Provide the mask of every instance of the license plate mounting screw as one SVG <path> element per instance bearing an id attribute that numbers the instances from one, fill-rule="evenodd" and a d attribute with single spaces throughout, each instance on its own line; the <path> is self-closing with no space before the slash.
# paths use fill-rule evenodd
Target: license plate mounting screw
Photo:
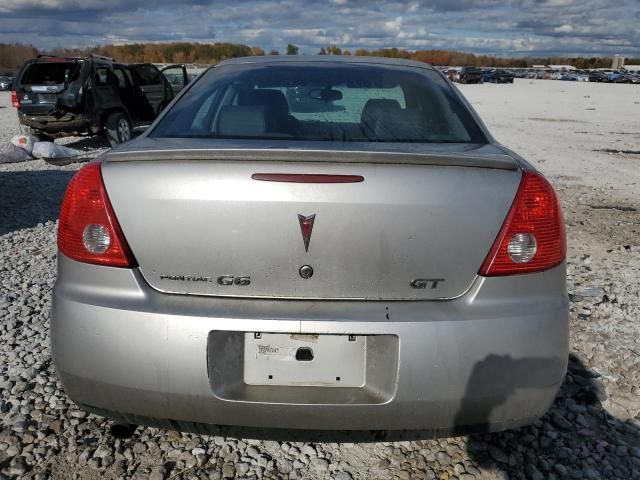
<path id="1" fill-rule="evenodd" d="M 356 335 L 349 335 L 348 338 L 349 341 L 356 341 Z"/>
<path id="2" fill-rule="evenodd" d="M 254 335 L 254 339 L 260 339 L 262 338 L 262 334 L 257 332 L 255 332 Z"/>

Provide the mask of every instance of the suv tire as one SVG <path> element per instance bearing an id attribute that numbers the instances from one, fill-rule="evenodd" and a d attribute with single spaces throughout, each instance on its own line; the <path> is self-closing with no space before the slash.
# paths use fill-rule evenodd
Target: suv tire
<path id="1" fill-rule="evenodd" d="M 131 139 L 132 137 L 132 131 L 131 124 L 128 119 L 127 116 L 120 112 L 116 112 L 109 115 L 106 122 L 106 137 L 112 147 L 114 147 Z"/>

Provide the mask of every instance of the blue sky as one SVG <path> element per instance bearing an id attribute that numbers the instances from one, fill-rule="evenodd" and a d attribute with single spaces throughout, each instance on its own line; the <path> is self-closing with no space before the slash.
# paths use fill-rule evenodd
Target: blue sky
<path id="1" fill-rule="evenodd" d="M 0 0 L 0 42 L 25 42 L 43 48 L 87 46 L 107 43 L 154 42 L 186 40 L 204 42 L 228 41 L 284 51 L 288 42 L 299 45 L 301 53 L 317 53 L 320 47 L 332 44 L 351 49 L 393 47 L 412 49 L 450 49 L 507 56 L 542 55 L 572 55 L 593 56 L 619 54 L 640 58 L 640 0 L 452 0 L 418 1 L 332 0 L 321 2 L 307 0 L 260 1 L 228 0 L 191 0 L 183 2 L 163 0 Z"/>

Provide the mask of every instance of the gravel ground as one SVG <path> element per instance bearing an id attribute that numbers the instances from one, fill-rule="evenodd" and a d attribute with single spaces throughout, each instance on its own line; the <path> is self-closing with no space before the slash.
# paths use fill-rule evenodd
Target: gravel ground
<path id="1" fill-rule="evenodd" d="M 640 151 L 640 86 L 516 80 L 515 85 L 468 85 L 462 90 L 477 108 L 496 137 L 529 159 L 551 178 L 563 202 L 569 238 L 568 260 L 572 334 L 569 373 L 553 408 L 536 424 L 513 431 L 450 439 L 389 443 L 307 443 L 246 440 L 146 429 L 127 440 L 115 439 L 107 433 L 110 422 L 81 411 L 68 401 L 57 380 L 49 353 L 48 324 L 51 288 L 55 278 L 55 224 L 62 193 L 77 164 L 58 167 L 39 161 L 0 166 L 0 477 L 109 479 L 114 478 L 158 479 L 171 478 L 390 479 L 640 479 L 640 340 L 637 333 L 640 314 L 640 155 L 628 152 Z M 6 93 L 0 93 L 0 142 L 17 133 L 17 123 Z M 66 143 L 90 153 L 105 148 L 101 142 L 90 139 L 65 139 Z"/>

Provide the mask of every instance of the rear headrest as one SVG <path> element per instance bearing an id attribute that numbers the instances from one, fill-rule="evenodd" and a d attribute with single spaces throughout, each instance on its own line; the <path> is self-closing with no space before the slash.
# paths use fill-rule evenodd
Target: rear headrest
<path id="1" fill-rule="evenodd" d="M 218 134 L 222 136 L 263 136 L 266 130 L 265 107 L 261 106 L 233 106 L 229 105 L 222 108 L 219 115 L 218 124 Z"/>
<path id="2" fill-rule="evenodd" d="M 400 111 L 401 107 L 398 101 L 393 99 L 369 99 L 363 109 L 361 116 L 361 123 L 368 123 L 382 118 L 386 115 L 396 113 Z"/>
<path id="3" fill-rule="evenodd" d="M 429 135 L 429 131 L 422 112 L 416 109 L 406 109 L 396 108 L 388 104 L 378 109 L 377 106 L 370 109 L 366 117 L 363 111 L 363 119 L 362 126 L 364 134 L 372 141 L 424 141 Z"/>
<path id="4" fill-rule="evenodd" d="M 256 89 L 248 92 L 241 103 L 244 105 L 256 105 L 265 106 L 268 110 L 276 115 L 288 117 L 289 111 L 289 107 L 285 96 L 281 91 L 272 89 Z"/>

